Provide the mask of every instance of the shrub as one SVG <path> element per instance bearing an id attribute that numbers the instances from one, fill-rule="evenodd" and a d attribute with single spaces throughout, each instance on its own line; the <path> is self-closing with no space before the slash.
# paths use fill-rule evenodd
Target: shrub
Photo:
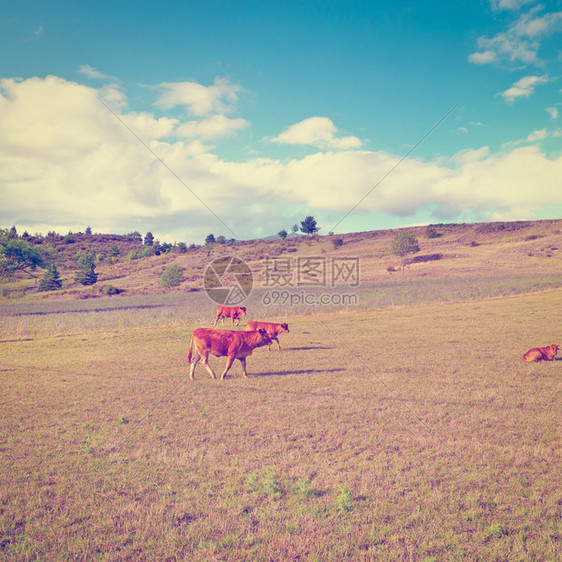
<path id="1" fill-rule="evenodd" d="M 111 285 L 103 285 L 105 286 L 101 287 L 100 292 L 108 296 L 116 295 L 120 293 L 122 291 L 119 289 Z"/>
<path id="2" fill-rule="evenodd" d="M 174 287 L 180 285 L 183 279 L 183 269 L 176 264 L 172 263 L 167 265 L 164 271 L 160 277 L 160 285 L 163 287 Z"/>
<path id="3" fill-rule="evenodd" d="M 335 238 L 333 239 L 332 240 L 332 244 L 334 248 L 335 249 L 342 246 L 344 244 L 343 239 L 339 238 Z"/>
<path id="4" fill-rule="evenodd" d="M 433 225 L 429 225 L 426 229 L 425 235 L 428 239 L 441 237 L 443 235 L 437 231 Z"/>

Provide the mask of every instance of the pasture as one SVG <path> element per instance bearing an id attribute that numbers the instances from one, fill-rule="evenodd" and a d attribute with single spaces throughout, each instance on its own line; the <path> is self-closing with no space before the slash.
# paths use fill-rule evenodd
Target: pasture
<path id="1" fill-rule="evenodd" d="M 240 365 L 236 361 L 226 381 L 212 380 L 200 365 L 189 381 L 186 354 L 192 329 L 213 324 L 214 306 L 200 293 L 72 302 L 3 303 L 0 343 L 0 560 L 93 559 L 106 560 L 554 560 L 562 558 L 562 510 L 560 425 L 562 361 L 526 365 L 522 353 L 535 346 L 562 342 L 562 289 L 554 288 L 526 294 L 506 287 L 507 280 L 473 280 L 431 285 L 405 282 L 381 288 L 380 303 L 373 287 L 366 287 L 360 308 L 295 307 L 282 316 L 280 307 L 249 306 L 249 317 L 288 322 L 292 333 L 280 335 L 283 351 L 259 349 L 248 359 L 249 380 L 242 379 Z M 226 359 L 210 358 L 219 373 Z"/>

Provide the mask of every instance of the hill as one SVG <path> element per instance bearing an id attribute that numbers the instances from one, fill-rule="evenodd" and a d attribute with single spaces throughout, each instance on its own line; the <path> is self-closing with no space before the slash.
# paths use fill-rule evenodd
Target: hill
<path id="1" fill-rule="evenodd" d="M 391 252 L 391 243 L 399 230 L 411 232 L 419 242 L 420 252 L 409 257 L 405 275 L 407 279 L 424 278 L 437 279 L 457 277 L 488 276 L 535 273 L 540 274 L 562 274 L 562 219 L 553 220 L 434 225 L 401 229 L 379 230 L 328 236 L 305 236 L 271 240 L 265 239 L 214 245 L 210 253 L 206 247 L 176 245 L 167 252 L 147 257 L 139 257 L 143 247 L 140 241 L 127 236 L 104 234 L 76 234 L 71 237 L 46 237 L 33 240 L 36 244 L 53 244 L 60 256 L 58 264 L 63 282 L 61 291 L 38 294 L 42 298 L 84 298 L 100 296 L 102 287 L 110 285 L 127 295 L 196 291 L 202 289 L 205 269 L 211 261 L 221 256 L 236 255 L 247 263 L 254 274 L 254 284 L 263 284 L 268 258 L 283 259 L 283 263 L 295 273 L 296 264 L 304 258 L 319 258 L 329 264 L 335 258 L 355 258 L 358 263 L 361 284 L 386 281 L 401 277 L 400 258 Z M 96 258 L 96 270 L 99 274 L 98 283 L 87 288 L 74 282 L 75 259 L 77 254 L 91 252 Z M 8 297 L 36 294 L 37 281 L 20 277 L 2 284 L 2 297 Z M 179 287 L 166 289 L 160 286 L 159 279 L 166 266 L 173 262 L 184 270 L 184 279 Z"/>

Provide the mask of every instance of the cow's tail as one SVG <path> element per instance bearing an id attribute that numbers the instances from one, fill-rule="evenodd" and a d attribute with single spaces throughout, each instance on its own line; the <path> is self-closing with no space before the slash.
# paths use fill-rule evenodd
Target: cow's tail
<path id="1" fill-rule="evenodd" d="M 192 335 L 188 352 L 187 359 L 189 364 L 191 364 L 192 357 L 193 341 L 193 333 Z"/>

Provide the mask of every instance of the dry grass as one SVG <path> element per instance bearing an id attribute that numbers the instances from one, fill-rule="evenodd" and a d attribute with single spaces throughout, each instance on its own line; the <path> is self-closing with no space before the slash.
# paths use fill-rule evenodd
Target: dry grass
<path id="1" fill-rule="evenodd" d="M 158 308 L 48 314 L 42 328 L 15 342 L 9 333 L 0 344 L 1 386 L 0 558 L 12 560 L 77 559 L 306 560 L 553 560 L 561 558 L 560 426 L 562 362 L 526 365 L 520 357 L 531 346 L 561 342 L 562 290 L 486 300 L 290 316 L 291 333 L 282 335 L 283 352 L 259 350 L 248 360 L 250 379 L 242 380 L 238 364 L 227 381 L 212 381 L 202 369 L 188 382 L 185 358 L 189 334 L 206 308 L 196 300 L 190 314 L 161 314 Z M 88 315 L 92 320 L 63 334 L 59 319 Z M 107 314 L 120 321 L 111 328 Z M 35 316 L 19 318 L 34 323 Z"/>
<path id="2" fill-rule="evenodd" d="M 78 298 L 86 296 L 99 296 L 99 287 L 108 284 L 115 286 L 129 296 L 168 293 L 183 293 L 189 290 L 201 289 L 205 268 L 214 258 L 233 253 L 249 264 L 257 279 L 265 269 L 266 256 L 286 257 L 294 260 L 304 256 L 341 257 L 360 257 L 362 283 L 385 282 L 402 274 L 388 272 L 389 267 L 400 269 L 400 259 L 391 253 L 391 242 L 397 230 L 385 230 L 311 238 L 305 236 L 283 240 L 256 240 L 227 245 L 215 244 L 209 257 L 206 248 L 191 250 L 184 254 L 175 253 L 126 262 L 123 257 L 111 266 L 106 261 L 98 266 L 99 280 L 97 285 L 85 288 L 73 282 L 74 274 L 72 269 L 61 271 L 64 282 L 62 291 L 55 292 L 56 298 Z M 440 253 L 443 259 L 412 264 L 407 268 L 406 276 L 411 279 L 442 279 L 523 274 L 562 274 L 562 220 L 497 223 L 443 225 L 434 228 L 441 235 L 436 238 L 427 238 L 427 227 L 409 228 L 420 241 L 420 257 Z M 185 269 L 185 281 L 176 289 L 164 289 L 159 286 L 159 278 L 166 265 L 173 262 Z M 20 280 L 16 282 L 2 285 L 2 289 L 11 296 L 32 295 L 37 284 L 34 280 Z M 343 241 L 343 245 L 335 249 L 332 240 L 337 237 Z M 40 295 L 34 298 L 53 298 L 53 295 Z M 112 246 L 109 240 L 107 251 Z"/>

